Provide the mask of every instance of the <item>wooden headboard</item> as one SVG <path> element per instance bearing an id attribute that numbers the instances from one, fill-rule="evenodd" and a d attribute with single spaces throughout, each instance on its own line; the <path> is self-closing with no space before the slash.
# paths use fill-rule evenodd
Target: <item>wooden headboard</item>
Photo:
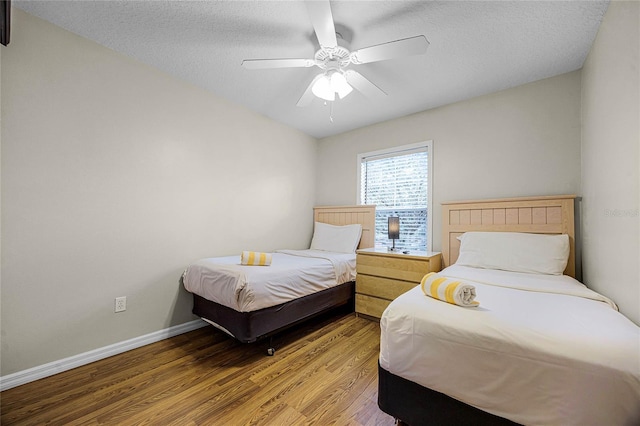
<path id="1" fill-rule="evenodd" d="M 519 232 L 545 234 L 568 234 L 570 243 L 570 253 L 567 266 L 564 273 L 572 277 L 576 277 L 575 251 L 574 206 L 575 195 L 528 197 L 469 201 L 447 202 L 442 203 L 443 208 L 442 245 L 444 267 L 454 264 L 458 257 L 461 242 L 456 238 L 466 232 L 472 231 L 495 232 Z"/>
<path id="2" fill-rule="evenodd" d="M 336 225 L 362 224 L 362 235 L 358 249 L 375 247 L 375 205 L 354 205 L 352 206 L 326 206 L 314 207 L 314 222 L 319 222 Z"/>

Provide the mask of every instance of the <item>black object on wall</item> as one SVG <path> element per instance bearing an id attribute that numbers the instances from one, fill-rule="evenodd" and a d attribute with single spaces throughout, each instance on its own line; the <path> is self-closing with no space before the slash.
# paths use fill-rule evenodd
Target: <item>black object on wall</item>
<path id="1" fill-rule="evenodd" d="M 9 45 L 10 37 L 11 5 L 11 0 L 0 0 L 0 43 L 5 46 Z"/>

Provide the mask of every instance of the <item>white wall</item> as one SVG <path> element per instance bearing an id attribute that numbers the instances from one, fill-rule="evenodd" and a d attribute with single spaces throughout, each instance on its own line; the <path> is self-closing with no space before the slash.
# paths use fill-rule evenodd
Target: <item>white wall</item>
<path id="1" fill-rule="evenodd" d="M 321 140 L 318 149 L 318 173 L 317 188 L 318 204 L 343 204 L 356 202 L 357 184 L 357 154 L 427 140 L 434 140 L 433 249 L 441 250 L 441 201 L 534 195 L 577 194 L 580 188 L 580 72 L 576 71 L 492 94 L 411 115 Z"/>
<path id="2" fill-rule="evenodd" d="M 636 323 L 640 325 L 640 219 L 639 215 L 640 201 L 640 156 L 639 152 L 640 138 L 640 35 L 639 31 L 640 15 L 640 2 L 612 1 L 601 25 L 596 39 L 583 68 L 582 111 L 582 218 L 584 281 L 589 287 L 612 298 L 619 306 L 622 312 Z"/>
<path id="3" fill-rule="evenodd" d="M 29 15 L 14 8 L 11 43 L 2 49 L 2 237 L 1 351 L 2 376 L 193 320 L 190 297 L 177 283 L 183 269 L 197 258 L 238 253 L 243 249 L 270 250 L 279 247 L 301 248 L 309 244 L 312 228 L 312 209 L 315 200 L 316 140 L 299 132 L 281 125 Z M 127 312 L 114 314 L 114 297 L 128 296 Z"/>

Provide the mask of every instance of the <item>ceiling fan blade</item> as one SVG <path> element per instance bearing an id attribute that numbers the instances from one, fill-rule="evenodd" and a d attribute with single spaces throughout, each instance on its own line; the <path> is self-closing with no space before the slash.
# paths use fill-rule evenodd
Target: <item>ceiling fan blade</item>
<path id="1" fill-rule="evenodd" d="M 382 99 L 388 95 L 382 90 L 366 78 L 361 74 L 355 71 L 351 70 L 347 70 L 344 74 L 346 79 L 349 84 L 357 90 L 362 93 L 369 98 L 374 99 Z"/>
<path id="2" fill-rule="evenodd" d="M 319 43 L 321 47 L 327 47 L 332 48 L 337 46 L 337 41 L 334 22 L 329 1 L 305 1 L 307 9 Z"/>
<path id="3" fill-rule="evenodd" d="M 303 94 L 298 101 L 296 105 L 299 107 L 305 107 L 309 105 L 314 98 L 315 96 L 312 91 L 312 88 L 315 83 L 318 79 L 322 77 L 321 73 L 314 78 L 308 86 Z"/>
<path id="4" fill-rule="evenodd" d="M 249 60 L 243 60 L 242 65 L 246 69 L 262 69 L 285 68 L 308 67 L 314 66 L 316 63 L 314 59 L 253 59 Z"/>
<path id="5" fill-rule="evenodd" d="M 351 62 L 355 64 L 361 64 L 387 60 L 400 57 L 416 55 L 425 53 L 429 45 L 425 36 L 421 35 L 419 36 L 394 41 L 361 49 L 351 53 Z"/>

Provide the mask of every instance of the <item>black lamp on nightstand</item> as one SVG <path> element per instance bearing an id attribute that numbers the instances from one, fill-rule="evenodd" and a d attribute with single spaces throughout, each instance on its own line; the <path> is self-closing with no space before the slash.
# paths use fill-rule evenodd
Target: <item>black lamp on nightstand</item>
<path id="1" fill-rule="evenodd" d="M 395 240 L 399 238 L 400 229 L 399 222 L 399 217 L 390 216 L 388 219 L 388 238 L 393 240 L 393 246 L 388 251 L 396 251 L 395 244 Z"/>

